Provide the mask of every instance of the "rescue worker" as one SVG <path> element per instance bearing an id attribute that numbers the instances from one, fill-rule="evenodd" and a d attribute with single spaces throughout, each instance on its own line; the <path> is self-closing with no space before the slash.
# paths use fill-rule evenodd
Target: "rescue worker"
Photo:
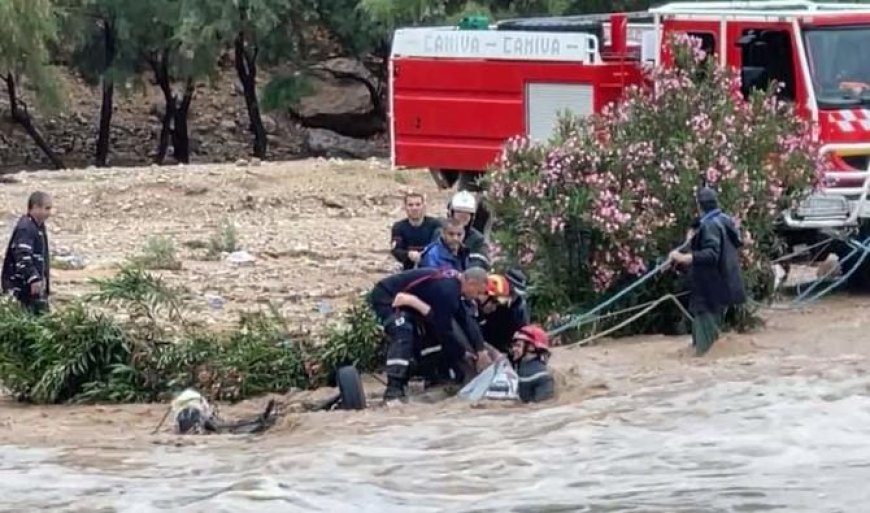
<path id="1" fill-rule="evenodd" d="M 555 395 L 555 382 L 547 367 L 547 363 L 550 354 L 549 347 L 549 339 L 546 331 L 537 325 L 529 325 L 519 329 L 513 336 L 513 342 L 511 348 L 511 359 L 517 374 L 519 383 L 518 392 L 520 399 L 524 402 L 538 402 L 550 399 Z"/>
<path id="2" fill-rule="evenodd" d="M 436 231 L 441 227 L 439 221 L 435 218 L 425 215 L 426 208 L 424 196 L 420 193 L 410 192 L 404 196 L 404 206 L 407 218 L 394 224 L 391 231 L 392 244 L 391 253 L 396 260 L 402 264 L 404 270 L 409 270 L 414 268 L 420 260 L 422 250 L 432 241 Z"/>
<path id="3" fill-rule="evenodd" d="M 40 314 L 49 310 L 48 297 L 50 293 L 50 263 L 49 246 L 45 223 L 51 215 L 53 206 L 51 197 L 46 192 L 36 191 L 29 196 L 27 206 L 27 213 L 18 220 L 8 244 L 2 271 L 2 289 L 4 294 L 11 293 L 23 307 L 35 314 Z"/>
<path id="4" fill-rule="evenodd" d="M 460 372 L 458 363 L 468 352 L 454 330 L 454 321 L 467 338 L 472 357 L 476 358 L 479 370 L 490 364 L 477 323 L 464 303 L 462 297 L 475 298 L 486 292 L 487 272 L 478 268 L 471 268 L 461 273 L 454 270 L 436 269 L 417 269 L 401 272 L 383 279 L 376 284 L 369 297 L 369 303 L 384 329 L 387 339 L 386 369 L 388 382 L 384 397 L 385 401 L 405 398 L 407 385 L 410 378 L 410 367 L 422 344 L 421 327 L 439 343 L 440 358 L 455 371 Z M 465 376 L 457 376 L 458 381 Z"/>
<path id="5" fill-rule="evenodd" d="M 483 195 L 483 190 L 478 179 L 472 181 L 465 183 L 463 189 L 474 194 L 477 203 L 477 207 L 473 217 L 472 226 L 488 239 L 491 230 L 492 218 Z"/>
<path id="6" fill-rule="evenodd" d="M 515 292 L 506 276 L 494 274 L 489 276 L 486 294 L 479 308 L 480 315 L 479 322 L 484 340 L 500 352 L 506 354 L 510 352 L 513 335 L 521 328 L 531 323 L 529 308 L 524 298 Z"/>
<path id="7" fill-rule="evenodd" d="M 477 208 L 477 202 L 473 193 L 466 191 L 460 191 L 453 196 L 448 206 L 448 218 L 458 219 L 465 228 L 465 235 L 462 243 L 469 250 L 469 267 L 479 267 L 488 270 L 490 266 L 488 245 L 483 235 L 471 225 Z M 440 230 L 436 233 L 434 241 L 441 237 Z"/>
<path id="8" fill-rule="evenodd" d="M 692 328 L 693 344 L 697 356 L 705 355 L 719 337 L 719 325 L 724 314 L 729 307 L 742 304 L 747 300 L 741 271 L 738 251 L 744 244 L 742 237 L 731 219 L 718 208 L 717 194 L 711 189 L 703 186 L 696 195 L 697 206 L 702 215 L 687 235 L 690 251 L 686 253 L 676 250 L 670 253 L 669 260 L 688 270 L 690 294 L 689 309 L 694 318 Z"/>
<path id="9" fill-rule="evenodd" d="M 468 267 L 469 252 L 462 243 L 465 233 L 465 226 L 458 219 L 448 219 L 437 242 L 430 243 L 423 251 L 418 264 L 418 268 L 447 268 L 462 271 Z"/>

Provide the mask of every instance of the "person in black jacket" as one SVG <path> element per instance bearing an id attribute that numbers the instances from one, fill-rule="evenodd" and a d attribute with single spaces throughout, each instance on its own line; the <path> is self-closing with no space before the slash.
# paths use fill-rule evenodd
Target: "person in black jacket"
<path id="1" fill-rule="evenodd" d="M 502 353 L 508 353 L 511 347 L 513 335 L 521 328 L 531 323 L 529 307 L 522 295 L 522 289 L 513 285 L 504 275 L 490 275 L 488 285 L 486 297 L 480 306 L 479 324 L 485 341 Z"/>
<path id="2" fill-rule="evenodd" d="M 441 227 L 437 219 L 425 215 L 425 197 L 421 194 L 412 192 L 405 195 L 404 202 L 407 218 L 394 224 L 391 231 L 392 244 L 391 253 L 396 260 L 402 264 L 404 270 L 409 270 L 414 268 L 420 260 L 422 250 L 434 239 L 436 231 Z"/>
<path id="3" fill-rule="evenodd" d="M 463 296 L 476 299 L 486 291 L 487 272 L 476 267 L 460 273 L 453 270 L 435 269 L 417 269 L 401 272 L 383 279 L 376 284 L 369 296 L 369 303 L 385 332 L 388 341 L 386 367 L 388 382 L 384 397 L 385 401 L 396 399 L 404 399 L 406 386 L 410 378 L 410 367 L 422 342 L 420 336 L 422 327 L 441 344 L 441 358 L 455 361 L 466 356 L 466 351 L 453 328 L 455 323 L 459 325 L 478 361 L 479 368 L 490 364 L 477 323 L 463 303 Z"/>
<path id="4" fill-rule="evenodd" d="M 38 191 L 31 194 L 28 200 L 27 213 L 18 220 L 8 244 L 2 271 L 2 289 L 4 294 L 11 294 L 29 311 L 38 314 L 48 310 L 48 297 L 50 293 L 50 260 L 48 239 L 45 224 L 52 212 L 52 198 L 46 193 Z"/>
<path id="5" fill-rule="evenodd" d="M 718 208 L 717 194 L 712 189 L 705 187 L 699 190 L 696 200 L 702 215 L 688 234 L 690 252 L 684 253 L 676 250 L 670 254 L 670 260 L 688 269 L 690 293 L 689 309 L 694 318 L 692 327 L 693 345 L 698 356 L 704 355 L 712 346 L 719 336 L 719 324 L 727 308 L 742 304 L 747 300 L 739 260 L 739 249 L 745 244 L 733 221 Z"/>
<path id="6" fill-rule="evenodd" d="M 521 402 L 539 402 L 553 398 L 555 394 L 555 381 L 548 368 L 547 362 L 550 355 L 548 333 L 538 325 L 528 325 L 518 330 L 514 335 L 511 350 L 511 358 L 517 373 L 519 383 L 518 392 Z"/>

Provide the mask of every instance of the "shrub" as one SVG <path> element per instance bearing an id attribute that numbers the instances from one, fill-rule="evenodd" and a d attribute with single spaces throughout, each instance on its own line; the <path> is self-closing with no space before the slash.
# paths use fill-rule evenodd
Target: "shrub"
<path id="1" fill-rule="evenodd" d="M 554 140 L 541 144 L 519 137 L 508 142 L 496 169 L 489 175 L 488 196 L 498 221 L 494 235 L 504 258 L 527 267 L 536 283 L 531 299 L 538 314 L 551 320 L 570 309 L 588 308 L 657 264 L 656 260 L 684 241 L 687 230 L 695 215 L 694 193 L 702 180 L 718 190 L 722 208 L 732 216 L 755 241 L 743 254 L 746 286 L 757 300 L 770 294 L 769 258 L 782 252 L 782 244 L 775 231 L 776 217 L 819 182 L 820 159 L 809 125 L 796 116 L 792 106 L 777 99 L 777 89 L 753 92 L 746 101 L 742 96 L 739 78 L 734 72 L 717 67 L 713 59 L 706 60 L 699 41 L 684 36 L 672 39 L 670 47 L 676 66 L 648 71 L 653 88 L 632 87 L 620 103 L 606 107 L 601 114 L 582 119 L 564 118 Z M 683 288 L 677 275 L 669 272 L 653 280 L 625 302 L 629 304 L 643 302 Z M 635 326 L 634 331 L 668 331 L 679 315 L 674 307 Z M 744 313 L 733 319 L 752 320 Z"/>
<path id="2" fill-rule="evenodd" d="M 164 236 L 155 236 L 148 239 L 142 248 L 139 254 L 130 259 L 136 265 L 149 270 L 180 270 L 182 266 L 182 262 L 178 259 L 176 249 L 172 239 Z"/>
<path id="3" fill-rule="evenodd" d="M 115 278 L 92 281 L 98 290 L 81 301 L 39 317 L 34 316 L 9 299 L 0 299 L 0 381 L 20 399 L 36 403 L 85 402 L 134 402 L 162 400 L 187 387 L 194 387 L 216 400 L 238 400 L 267 393 L 327 384 L 336 367 L 354 363 L 363 371 L 376 370 L 382 362 L 380 351 L 381 331 L 367 305 L 359 301 L 345 313 L 341 325 L 330 330 L 324 344 L 318 345 L 291 337 L 285 321 L 275 309 L 243 314 L 235 328 L 222 332 L 210 332 L 185 320 L 176 291 L 141 267 L 130 265 L 121 268 Z M 127 314 L 117 319 L 95 311 L 94 305 L 110 306 Z"/>

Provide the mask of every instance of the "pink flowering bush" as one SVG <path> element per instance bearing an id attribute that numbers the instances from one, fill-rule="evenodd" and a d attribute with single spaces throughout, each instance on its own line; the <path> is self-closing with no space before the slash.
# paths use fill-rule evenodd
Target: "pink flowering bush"
<path id="1" fill-rule="evenodd" d="M 756 300 L 771 294 L 769 259 L 784 250 L 774 228 L 778 215 L 819 183 L 821 166 L 817 143 L 813 141 L 809 124 L 796 116 L 792 105 L 778 100 L 776 90 L 758 91 L 744 99 L 738 74 L 706 58 L 698 40 L 679 35 L 669 43 L 675 66 L 649 70 L 648 77 L 653 87 L 632 87 L 620 103 L 609 106 L 600 114 L 584 119 L 564 118 L 553 141 L 538 144 L 522 137 L 508 141 L 496 167 L 488 176 L 488 196 L 498 220 L 494 235 L 504 258 L 527 268 L 535 280 L 532 303 L 541 319 L 590 307 L 656 265 L 656 260 L 684 241 L 687 230 L 697 214 L 694 195 L 703 180 L 718 191 L 721 206 L 755 242 L 743 252 L 746 286 Z M 683 290 L 679 274 L 669 271 L 627 301 L 636 303 Z M 666 331 L 679 314 L 667 311 L 638 328 L 645 331 Z"/>

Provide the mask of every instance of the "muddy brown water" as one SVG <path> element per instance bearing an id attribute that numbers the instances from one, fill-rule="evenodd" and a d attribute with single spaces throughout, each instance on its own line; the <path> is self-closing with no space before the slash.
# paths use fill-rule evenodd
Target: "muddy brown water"
<path id="1" fill-rule="evenodd" d="M 42 408 L 0 404 L 0 511 L 113 512 L 478 512 L 603 512 L 686 513 L 787 511 L 808 513 L 865 511 L 870 495 L 870 348 L 868 343 L 870 302 L 860 298 L 835 298 L 803 311 L 769 313 L 767 328 L 753 335 L 727 335 L 704 360 L 690 357 L 687 338 L 648 337 L 556 352 L 553 360 L 560 388 L 559 398 L 551 404 L 529 407 L 498 404 L 468 405 L 457 400 L 348 413 L 288 414 L 274 430 L 261 437 L 176 437 L 169 433 L 148 434 L 163 412 L 161 405 Z M 226 411 L 254 410 L 263 403 L 261 399 Z"/>

